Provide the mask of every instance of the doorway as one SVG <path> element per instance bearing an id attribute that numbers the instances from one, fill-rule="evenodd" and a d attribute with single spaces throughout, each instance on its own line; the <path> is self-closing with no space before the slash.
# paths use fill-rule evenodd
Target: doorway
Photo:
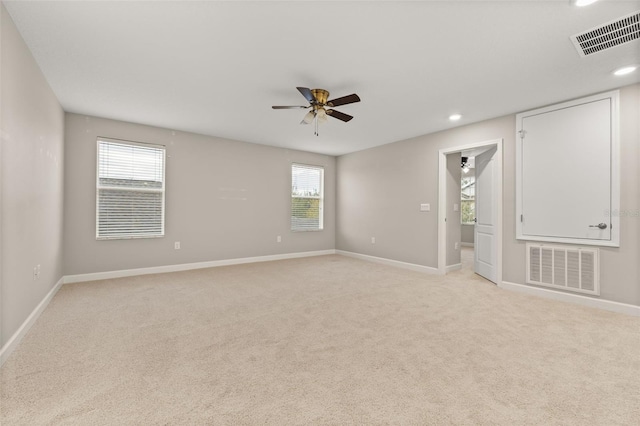
<path id="1" fill-rule="evenodd" d="M 461 169 L 460 206 L 460 221 L 461 225 L 460 240 L 460 259 L 461 269 L 468 272 L 474 272 L 475 220 L 476 222 L 475 195 L 476 190 L 475 179 L 475 155 L 478 153 L 474 151 L 463 151 L 461 154 Z M 447 238 L 451 238 L 450 234 Z"/>
<path id="2" fill-rule="evenodd" d="M 460 214 L 450 213 L 461 210 L 460 180 L 458 180 L 458 197 L 452 198 L 456 188 L 452 189 L 451 168 L 452 158 L 459 159 L 463 156 L 474 157 L 476 166 L 476 207 L 475 214 L 477 221 L 474 227 L 473 268 L 474 272 L 497 284 L 502 281 L 502 180 L 503 170 L 502 139 L 470 144 L 439 150 L 438 253 L 438 269 L 441 274 L 446 274 L 448 271 L 458 269 L 468 262 L 471 251 L 469 245 L 463 245 L 460 237 L 462 232 Z M 458 265 L 451 265 L 451 253 L 456 253 Z M 446 223 L 449 215 L 450 222 Z"/>

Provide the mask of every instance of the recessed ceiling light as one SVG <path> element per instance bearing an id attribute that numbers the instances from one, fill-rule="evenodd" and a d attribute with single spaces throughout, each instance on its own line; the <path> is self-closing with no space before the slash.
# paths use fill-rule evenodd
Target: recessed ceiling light
<path id="1" fill-rule="evenodd" d="M 581 7 L 589 5 L 596 2 L 598 0 L 575 0 L 575 2 L 574 2 L 576 6 Z"/>
<path id="2" fill-rule="evenodd" d="M 459 114 L 453 114 L 449 116 L 449 120 L 451 121 L 455 121 L 460 120 L 462 116 Z"/>
<path id="3" fill-rule="evenodd" d="M 637 69 L 637 66 L 633 65 L 631 66 L 627 66 L 617 69 L 612 73 L 617 76 L 621 76 L 629 74 L 633 72 Z"/>

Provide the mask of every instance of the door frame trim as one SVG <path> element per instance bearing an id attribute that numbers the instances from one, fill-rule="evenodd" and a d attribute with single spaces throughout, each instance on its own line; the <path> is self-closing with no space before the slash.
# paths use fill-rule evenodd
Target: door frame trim
<path id="1" fill-rule="evenodd" d="M 447 239 L 446 230 L 446 155 L 457 153 L 467 150 L 487 147 L 496 146 L 496 175 L 494 192 L 495 196 L 494 202 L 496 207 L 496 223 L 495 234 L 497 243 L 496 248 L 496 283 L 502 283 L 503 221 L 503 138 L 491 140 L 447 148 L 440 149 L 438 159 L 439 159 L 438 222 L 438 272 L 443 275 L 447 273 L 446 262 Z"/>

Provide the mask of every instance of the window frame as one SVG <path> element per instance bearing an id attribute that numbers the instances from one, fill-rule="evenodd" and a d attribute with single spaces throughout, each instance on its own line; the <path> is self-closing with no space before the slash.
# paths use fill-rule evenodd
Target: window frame
<path id="1" fill-rule="evenodd" d="M 290 217 L 290 230 L 293 232 L 317 232 L 325 230 L 324 229 L 324 166 L 300 163 L 291 163 L 290 168 L 290 207 L 289 211 Z M 293 216 L 293 198 L 304 199 L 315 199 L 319 200 L 318 212 L 319 216 L 318 224 L 318 228 L 311 229 L 305 228 L 294 228 L 292 220 Z M 298 167 L 303 168 L 319 170 L 320 174 L 319 190 L 320 194 L 319 196 L 293 196 L 293 175 L 294 167 Z"/>
<path id="2" fill-rule="evenodd" d="M 103 137 L 98 136 L 96 140 L 96 208 L 95 216 L 96 240 L 100 241 L 111 240 L 122 240 L 137 239 L 160 238 L 165 236 L 166 193 L 166 146 L 164 145 L 133 141 Z M 119 235 L 100 235 L 100 189 L 115 189 L 134 192 L 150 192 L 161 193 L 161 217 L 160 234 Z M 161 188 L 148 188 L 144 189 L 129 187 L 116 187 L 105 185 L 100 185 L 100 142 L 131 146 L 136 146 L 161 150 L 162 154 L 162 184 Z"/>

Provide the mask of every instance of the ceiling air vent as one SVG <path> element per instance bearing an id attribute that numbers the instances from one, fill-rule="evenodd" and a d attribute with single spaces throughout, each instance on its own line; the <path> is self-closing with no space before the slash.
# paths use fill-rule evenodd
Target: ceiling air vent
<path id="1" fill-rule="evenodd" d="M 570 37 L 578 52 L 582 57 L 620 45 L 640 38 L 640 11 L 638 11 L 584 32 Z"/>

